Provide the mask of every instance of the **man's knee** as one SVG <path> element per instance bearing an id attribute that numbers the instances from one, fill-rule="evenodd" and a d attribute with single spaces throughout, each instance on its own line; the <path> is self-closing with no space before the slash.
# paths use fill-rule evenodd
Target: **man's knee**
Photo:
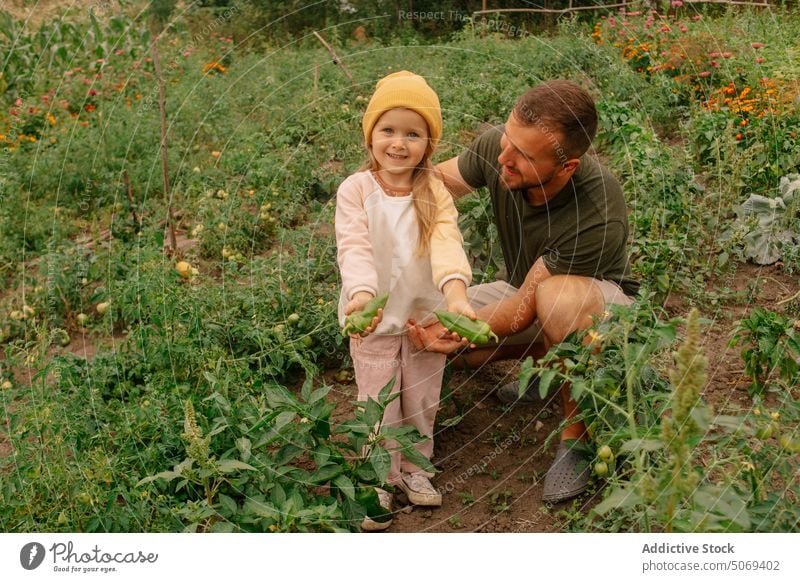
<path id="1" fill-rule="evenodd" d="M 603 295 L 590 278 L 565 275 L 556 275 L 546 279 L 538 286 L 536 294 L 536 306 L 537 316 L 547 338 L 554 342 L 559 342 L 573 331 L 591 326 L 593 316 L 602 313 L 604 309 Z"/>

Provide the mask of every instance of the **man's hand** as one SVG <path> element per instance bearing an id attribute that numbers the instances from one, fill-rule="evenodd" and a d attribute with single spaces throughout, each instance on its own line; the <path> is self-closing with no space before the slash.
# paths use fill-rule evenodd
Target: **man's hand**
<path id="1" fill-rule="evenodd" d="M 457 333 L 452 333 L 447 330 L 438 322 L 425 327 L 420 326 L 413 320 L 409 320 L 407 324 L 407 329 L 409 333 L 409 337 L 416 348 L 422 350 L 439 353 L 449 354 L 470 345 L 466 338 L 460 338 Z M 476 347 L 474 344 L 469 347 Z"/>

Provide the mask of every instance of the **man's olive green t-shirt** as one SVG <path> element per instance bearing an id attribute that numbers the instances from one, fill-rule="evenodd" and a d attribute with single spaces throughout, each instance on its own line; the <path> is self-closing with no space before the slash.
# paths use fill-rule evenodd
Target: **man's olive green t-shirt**
<path id="1" fill-rule="evenodd" d="M 628 226 L 626 203 L 619 182 L 602 166 L 587 154 L 581 157 L 579 166 L 567 185 L 545 204 L 536 207 L 528 202 L 523 191 L 509 191 L 502 182 L 498 157 L 501 151 L 500 142 L 504 129 L 501 124 L 483 133 L 458 158 L 459 171 L 466 182 L 474 188 L 487 187 L 490 193 L 497 229 L 510 283 L 519 289 L 535 261 L 541 256 L 550 274 L 569 274 L 587 276 L 618 283 L 627 295 L 635 295 L 640 285 L 631 277 L 627 252 Z"/>

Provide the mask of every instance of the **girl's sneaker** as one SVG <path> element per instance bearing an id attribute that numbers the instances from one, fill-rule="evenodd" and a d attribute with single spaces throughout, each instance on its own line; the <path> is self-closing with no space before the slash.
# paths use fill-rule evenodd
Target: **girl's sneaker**
<path id="1" fill-rule="evenodd" d="M 365 517 L 361 525 L 361 529 L 366 532 L 377 531 L 382 531 L 388 529 L 392 523 L 392 519 L 382 522 L 376 521 L 368 517 Z M 385 509 L 387 513 L 391 514 L 393 497 L 391 493 L 380 488 L 375 488 L 381 507 Z"/>
<path id="2" fill-rule="evenodd" d="M 442 502 L 442 496 L 432 485 L 426 476 L 419 473 L 402 475 L 401 480 L 396 485 L 405 492 L 408 499 L 411 504 L 421 506 L 441 506 Z"/>

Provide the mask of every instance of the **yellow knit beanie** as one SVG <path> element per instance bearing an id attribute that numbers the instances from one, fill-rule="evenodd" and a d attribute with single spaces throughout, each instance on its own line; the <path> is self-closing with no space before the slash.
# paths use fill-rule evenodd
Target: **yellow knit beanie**
<path id="1" fill-rule="evenodd" d="M 362 121 L 362 125 L 367 146 L 371 146 L 371 134 L 375 125 L 383 113 L 394 108 L 405 108 L 415 111 L 424 118 L 427 124 L 430 136 L 428 151 L 429 155 L 440 139 L 442 131 L 442 121 L 441 110 L 438 96 L 422 77 L 407 71 L 401 71 L 389 75 L 378 81 L 375 92 L 369 102 Z"/>

